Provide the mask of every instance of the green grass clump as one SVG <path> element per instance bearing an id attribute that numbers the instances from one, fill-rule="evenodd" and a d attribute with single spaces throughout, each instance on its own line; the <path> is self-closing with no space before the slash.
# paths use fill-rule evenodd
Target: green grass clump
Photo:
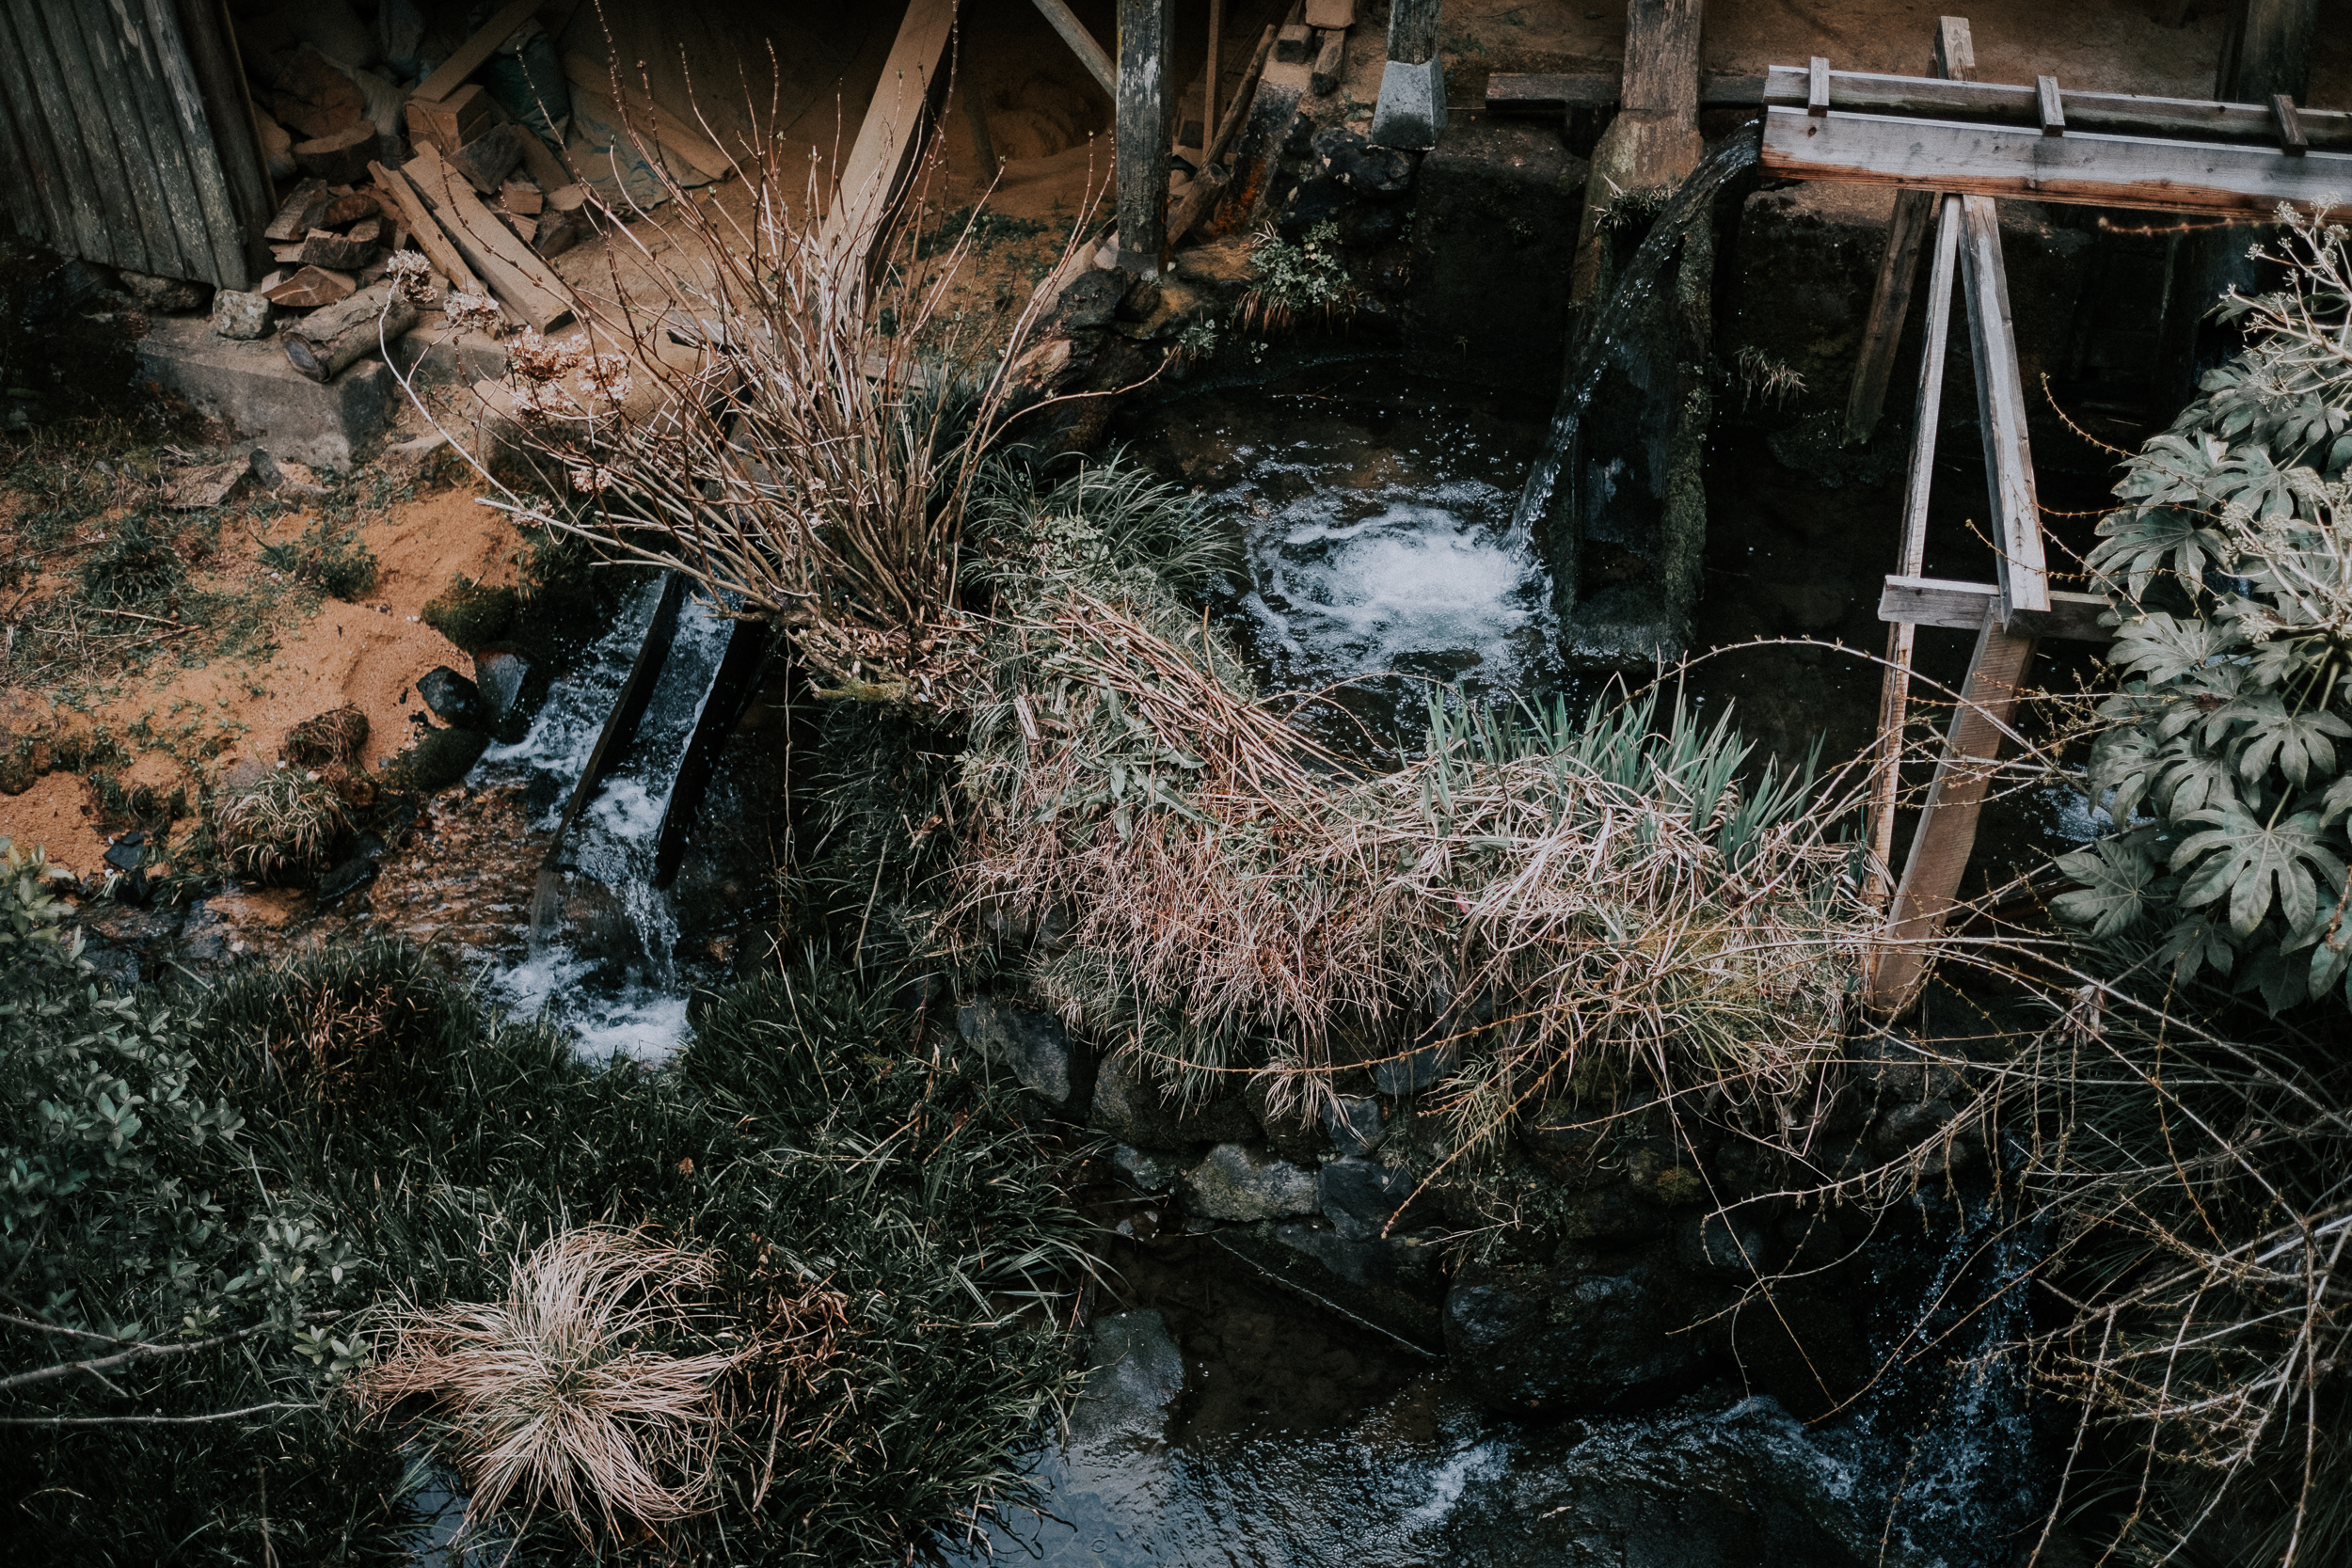
<path id="1" fill-rule="evenodd" d="M 124 518 L 103 546 L 84 564 L 81 573 L 82 594 L 91 605 L 103 609 L 151 609 L 166 603 L 185 585 L 185 568 L 167 533 L 143 515 Z"/>
<path id="2" fill-rule="evenodd" d="M 316 775 L 300 768 L 280 767 L 251 782 L 225 788 L 215 799 L 210 815 L 214 837 L 228 865 L 239 875 L 265 882 L 297 879 L 326 868 L 338 845 L 352 828 L 349 814 L 332 788 Z"/>
<path id="3" fill-rule="evenodd" d="M 483 585 L 462 576 L 422 609 L 421 619 L 460 649 L 469 654 L 507 634 L 514 624 L 519 605 L 519 595 L 510 587 Z"/>

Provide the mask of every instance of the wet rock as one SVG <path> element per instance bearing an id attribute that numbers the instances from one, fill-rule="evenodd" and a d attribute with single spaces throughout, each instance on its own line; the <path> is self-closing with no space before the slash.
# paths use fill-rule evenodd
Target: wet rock
<path id="1" fill-rule="evenodd" d="M 1316 1212 L 1319 1204 L 1317 1174 L 1281 1160 L 1265 1150 L 1240 1143 L 1222 1143 L 1212 1148 L 1200 1164 L 1184 1175 L 1178 1188 L 1193 1213 L 1228 1222 L 1252 1222 Z"/>
<path id="2" fill-rule="evenodd" d="M 491 644 L 477 651 L 474 656 L 476 684 L 489 725 L 496 730 L 518 715 L 524 686 L 533 668 L 530 658 L 507 644 Z"/>
<path id="3" fill-rule="evenodd" d="M 288 762 L 310 768 L 351 762 L 358 756 L 369 736 L 369 722 L 363 710 L 348 704 L 298 723 L 288 733 L 283 751 Z"/>
<path id="4" fill-rule="evenodd" d="M 1605 1130 L 1595 1117 L 1575 1110 L 1548 1108 L 1544 1113 L 1523 1119 L 1518 1127 L 1518 1141 L 1542 1170 L 1556 1178 L 1571 1180 L 1583 1176 L 1599 1149 Z"/>
<path id="5" fill-rule="evenodd" d="M 1703 1337 L 1690 1330 L 1724 1300 L 1721 1291 L 1701 1288 L 1655 1243 L 1637 1253 L 1581 1260 L 1583 1268 L 1486 1262 L 1466 1265 L 1448 1291 L 1443 1322 L 1446 1348 L 1458 1375 L 1475 1397 L 1499 1411 L 1524 1413 L 1625 1409 L 1657 1402 L 1701 1380 L 1708 1360 Z"/>
<path id="6" fill-rule="evenodd" d="M 1090 1125 L 1134 1147 L 1162 1148 L 1248 1140 L 1257 1137 L 1260 1129 L 1245 1104 L 1235 1097 L 1180 1111 L 1126 1059 L 1115 1056 L 1100 1064 L 1088 1114 Z"/>
<path id="7" fill-rule="evenodd" d="M 1467 1474 L 1422 1559 L 1458 1568 L 1575 1568 L 1602 1561 L 1619 1568 L 1859 1568 L 1914 1559 L 1883 1554 L 1883 1509 L 1867 1477 L 1834 1451 L 1816 1445 L 1797 1420 L 1768 1400 L 1748 1400 L 1729 1410 L 1690 1407 L 1640 1422 L 1567 1422 L 1498 1449 Z"/>
<path id="8" fill-rule="evenodd" d="M 1345 190 L 1358 196 L 1388 198 L 1400 197 L 1409 191 L 1421 158 L 1400 148 L 1376 146 L 1362 135 L 1335 125 L 1316 133 L 1311 146 L 1325 174 Z"/>
<path id="9" fill-rule="evenodd" d="M 453 726 L 463 729 L 482 728 L 485 715 L 480 692 L 475 683 L 446 666 L 437 666 L 416 680 L 415 687 L 418 697 L 435 715 Z"/>
<path id="10" fill-rule="evenodd" d="M 97 978 L 110 986 L 119 994 L 127 996 L 136 990 L 140 979 L 140 965 L 137 957 L 128 950 L 106 943 L 94 942 L 87 944 L 82 955 L 84 960 L 89 964 Z"/>
<path id="11" fill-rule="evenodd" d="M 1097 1318 L 1092 1327 L 1091 1348 L 1094 1365 L 1071 1413 L 1069 1431 L 1073 1446 L 1114 1444 L 1121 1447 L 1151 1448 L 1165 1440 L 1170 1407 L 1184 1387 L 1184 1357 L 1158 1310 L 1148 1308 Z"/>
<path id="12" fill-rule="evenodd" d="M 1381 1095 L 1398 1096 L 1418 1091 L 1440 1080 L 1454 1070 L 1457 1061 L 1457 1048 L 1451 1041 L 1399 1053 L 1369 1065 L 1375 1087 Z"/>
<path id="13" fill-rule="evenodd" d="M 478 730 L 453 729 L 429 729 L 387 766 L 387 782 L 395 787 L 429 794 L 460 782 L 488 746 L 490 737 Z"/>
<path id="14" fill-rule="evenodd" d="M 1109 1160 L 1113 1168 L 1126 1184 L 1138 1193 L 1150 1196 L 1171 1192 L 1186 1168 L 1196 1162 L 1182 1154 L 1170 1151 L 1139 1149 L 1121 1144 L 1113 1149 Z"/>
<path id="15" fill-rule="evenodd" d="M 272 305 L 262 293 L 222 290 L 214 296 L 212 314 L 213 330 L 217 337 L 233 341 L 256 341 L 267 335 L 272 322 Z"/>
<path id="16" fill-rule="evenodd" d="M 373 880 L 379 870 L 378 862 L 373 857 L 364 854 L 352 857 L 320 876 L 316 890 L 316 905 L 322 910 L 334 901 Z"/>
<path id="17" fill-rule="evenodd" d="M 1216 1232 L 1215 1243 L 1251 1266 L 1261 1275 L 1293 1294 L 1424 1354 L 1438 1354 L 1444 1345 L 1441 1317 L 1445 1287 L 1438 1267 L 1438 1247 L 1413 1237 L 1354 1241 L 1320 1225 L 1294 1221 Z"/>
<path id="18" fill-rule="evenodd" d="M 1567 1200 L 1558 1227 L 1565 1239 L 1605 1245 L 1625 1245 L 1667 1236 L 1674 1225 L 1672 1213 L 1655 1202 L 1647 1201 L 1620 1184 L 1609 1183 L 1583 1188 Z"/>
<path id="19" fill-rule="evenodd" d="M 1676 1228 L 1676 1260 L 1692 1273 L 1718 1275 L 1734 1278 L 1749 1278 L 1773 1262 L 1771 1236 L 1757 1215 L 1735 1209 L 1685 1217 Z"/>
<path id="20" fill-rule="evenodd" d="M 1375 1238 L 1396 1218 L 1400 1228 L 1406 1221 L 1399 1214 L 1415 1193 L 1419 1179 L 1413 1171 L 1363 1159 L 1340 1159 L 1324 1164 L 1319 1173 L 1318 1197 L 1321 1210 L 1341 1237 L 1354 1242 Z"/>
<path id="21" fill-rule="evenodd" d="M 1359 1157 L 1369 1154 L 1380 1143 L 1385 1130 L 1381 1101 L 1372 1097 L 1336 1096 L 1325 1105 L 1323 1116 L 1325 1133 L 1343 1157 Z"/>
<path id="22" fill-rule="evenodd" d="M 1059 1021 L 1043 1011 L 995 999 L 981 999 L 958 1009 L 958 1034 L 988 1061 L 1010 1069 L 1017 1081 L 1059 1109 L 1072 1100 L 1074 1083 L 1073 1045 Z"/>

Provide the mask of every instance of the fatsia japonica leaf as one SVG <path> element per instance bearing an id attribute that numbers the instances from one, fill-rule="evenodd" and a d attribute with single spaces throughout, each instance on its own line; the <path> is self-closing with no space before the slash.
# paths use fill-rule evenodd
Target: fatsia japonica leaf
<path id="1" fill-rule="evenodd" d="M 2154 786 L 2159 771 L 2160 752 L 2157 741 L 2140 726 L 2115 727 L 2100 735 L 2093 744 L 2087 772 L 2095 797 L 2106 797 L 2110 815 L 2119 821 L 2127 820 Z"/>
<path id="2" fill-rule="evenodd" d="M 2181 901 L 2191 910 L 2225 902 L 2230 928 L 2240 936 L 2252 933 L 2276 903 L 2289 929 L 2301 930 L 2318 909 L 2320 887 L 2341 888 L 2344 863 L 2328 839 L 2316 812 L 2300 812 L 2270 824 L 2234 808 L 2222 808 L 2193 813 L 2186 820 L 2209 824 L 2185 840 L 2171 857 L 2174 869 L 2185 872 Z"/>
<path id="3" fill-rule="evenodd" d="M 2110 583 L 2122 577 L 2130 600 L 2140 601 L 2158 574 L 2170 569 L 2191 582 L 2201 579 L 2206 563 L 2222 559 L 2227 547 L 2225 538 L 2192 506 L 2150 502 L 2136 509 L 2109 515 L 2097 528 L 2102 539 L 2086 562 L 2098 579 Z M 2207 504 L 2193 493 L 2185 499 L 2196 507 Z"/>
<path id="4" fill-rule="evenodd" d="M 2153 684 L 2173 680 L 2203 667 L 2206 663 L 2239 644 L 2242 637 L 2233 630 L 2201 619 L 2184 618 L 2164 612 L 2152 612 L 2121 627 L 2109 657 L 2116 663 Z"/>
<path id="5" fill-rule="evenodd" d="M 2086 930 L 2096 940 L 2113 937 L 2137 924 L 2148 911 L 2148 891 L 2158 876 L 2153 858 L 2126 840 L 2108 838 L 2059 858 L 2055 863 L 2082 886 L 2051 899 L 2051 910 L 2058 918 Z"/>
<path id="6" fill-rule="evenodd" d="M 2234 743 L 2238 773 L 2252 781 L 2275 766 L 2297 790 L 2304 786 L 2315 771 L 2325 776 L 2336 768 L 2335 739 L 2352 736 L 2352 725 L 2325 708 L 2290 711 L 2278 693 L 2268 692 L 2238 699 L 2227 711 L 2247 721 L 2247 727 Z"/>
<path id="7" fill-rule="evenodd" d="M 2225 753 L 2200 747 L 2193 738 L 2184 736 L 2165 744 L 2156 754 L 2154 800 L 2167 816 L 2180 821 L 2207 810 L 2244 810 L 2247 804 Z"/>

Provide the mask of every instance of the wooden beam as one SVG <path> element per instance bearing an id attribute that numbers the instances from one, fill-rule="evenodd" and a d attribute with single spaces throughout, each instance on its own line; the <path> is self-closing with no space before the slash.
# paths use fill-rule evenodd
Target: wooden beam
<path id="1" fill-rule="evenodd" d="M 1119 0 L 1119 21 L 1115 166 L 1120 257 L 1122 264 L 1146 275 L 1155 275 L 1164 263 L 1168 231 L 1168 96 L 1166 81 L 1168 0 Z"/>
<path id="2" fill-rule="evenodd" d="M 1848 114 L 1836 110 L 1822 119 L 1777 106 L 1766 110 L 1760 164 L 1766 174 L 1786 178 L 1877 184 L 1916 184 L 1974 195 L 2167 212 L 2270 214 L 2281 201 L 2309 211 L 2352 188 L 2352 155 L 2314 151 L 2302 158 L 2286 158 L 2274 150 L 2087 134 L 2046 139 L 2038 131 Z"/>
<path id="3" fill-rule="evenodd" d="M 1116 100 L 1118 92 L 1117 75 L 1107 54 L 1063 0 L 1034 0 L 1037 8 L 1103 88 Z"/>
<path id="4" fill-rule="evenodd" d="M 2068 130 L 2263 147 L 2277 145 L 2277 122 L 2269 99 L 2241 103 L 2059 89 L 2057 102 Z M 2042 107 L 2041 86 L 1947 81 L 1935 78 L 1831 71 L 1828 103 L 1833 112 L 1868 113 L 1951 121 L 2040 128 Z M 2322 150 L 2352 150 L 2352 112 L 2301 108 L 2297 112 L 2312 145 Z M 1770 66 L 1761 96 L 1767 107 L 1806 108 L 1812 93 L 1809 68 Z"/>
<path id="5" fill-rule="evenodd" d="M 1898 579 L 1914 579 L 1923 570 L 1930 496 L 1940 424 L 1943 386 L 1962 224 L 1959 197 L 1926 197 L 1937 208 L 1936 243 L 1931 272 L 1921 365 L 1898 558 Z M 1870 823 L 1872 865 L 1866 896 L 1872 909 L 1883 909 L 1891 894 L 1892 838 L 1899 790 L 1912 658 L 1915 642 L 1915 624 L 1899 619 L 1890 626 L 1879 719 L 1879 756 L 1874 760 Z M 1972 626 L 1981 626 L 1985 610 L 1979 605 Z"/>
<path id="6" fill-rule="evenodd" d="M 912 158 L 956 16 L 957 0 L 912 0 L 835 187 L 819 239 L 827 256 L 859 277 Z"/>
<path id="7" fill-rule="evenodd" d="M 2300 113 L 2291 96 L 2282 93 L 2272 95 L 2271 105 L 2277 127 L 2279 150 L 2287 157 L 2302 157 L 2310 151 L 2309 139 L 2302 127 Z"/>
<path id="8" fill-rule="evenodd" d="M 371 162 L 370 170 L 377 184 L 392 196 L 421 250 L 447 281 L 452 291 L 479 294 L 486 292 L 404 173 L 389 169 L 379 162 Z"/>
<path id="9" fill-rule="evenodd" d="M 2017 629 L 2019 616 L 2046 611 L 2051 604 L 2022 384 L 1994 202 L 1985 196 L 1963 197 L 1962 270 L 1976 374 L 1988 487 L 1995 519 L 1994 534 L 2005 626 Z"/>
<path id="10" fill-rule="evenodd" d="M 1930 944 L 1942 932 L 1958 895 L 1972 851 L 1980 811 L 1998 764 L 1999 750 L 2035 648 L 2034 638 L 2010 635 L 1999 626 L 1996 614 L 1989 611 L 1982 623 L 1959 705 L 1955 711 L 1894 901 L 1889 922 L 1870 967 L 1864 999 L 1874 1010 L 1892 1016 L 1909 1009 L 1924 985 Z"/>
<path id="11" fill-rule="evenodd" d="M 540 333 L 548 333 L 573 321 L 567 286 L 486 208 L 466 182 L 455 175 L 430 147 L 422 148 L 402 170 L 431 207 L 452 243 L 503 307 Z"/>
<path id="12" fill-rule="evenodd" d="M 1998 585 L 1924 578 L 1914 570 L 1885 578 L 1878 613 L 1881 620 L 1894 625 L 1971 630 L 1981 627 L 1988 609 L 1998 602 Z M 2112 641 L 2116 631 L 2100 624 L 2100 619 L 2112 607 L 2103 595 L 2053 591 L 2051 609 L 2035 616 L 2022 629 L 2040 639 L 2053 638 L 2093 642 Z"/>
<path id="13" fill-rule="evenodd" d="M 1851 388 L 1844 439 L 1854 444 L 1867 442 L 1881 416 L 1916 274 L 1919 247 L 1930 219 L 1938 211 L 1938 199 L 1930 192 L 1908 189 L 1899 192 Z M 1931 45 L 1932 67 L 1939 77 L 1964 78 L 1974 71 L 1972 39 L 1965 19 L 1943 17 Z M 1941 368 L 1933 372 L 1937 399 L 1941 392 Z M 1926 439 L 1931 455 L 1934 436 L 1931 431 Z M 1914 459 L 1919 451 L 1915 433 Z M 1944 315 L 1948 317 L 1948 293 Z"/>
<path id="14" fill-rule="evenodd" d="M 2036 82 L 2037 110 L 2042 134 L 2046 136 L 2064 135 L 2067 125 L 2061 90 L 2055 75 L 2039 75 Z"/>
<path id="15" fill-rule="evenodd" d="M 415 96 L 434 101 L 450 95 L 487 61 L 502 43 L 532 18 L 544 0 L 514 0 L 465 41 L 416 88 Z"/>

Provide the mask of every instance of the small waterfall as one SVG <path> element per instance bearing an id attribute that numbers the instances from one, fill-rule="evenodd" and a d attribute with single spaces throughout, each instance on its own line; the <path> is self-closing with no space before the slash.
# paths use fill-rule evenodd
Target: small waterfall
<path id="1" fill-rule="evenodd" d="M 1534 539 L 1537 521 L 1549 519 L 1563 467 L 1574 448 L 1585 412 L 1606 369 L 1628 346 L 1625 330 L 1654 294 L 1664 267 L 1686 234 L 1708 211 L 1718 189 L 1756 162 L 1759 147 L 1753 136 L 1736 135 L 1701 163 L 1680 185 L 1653 224 L 1604 307 L 1592 317 L 1596 325 L 1586 336 L 1567 376 L 1546 446 L 1528 476 L 1512 521 L 1515 538 Z"/>
<path id="2" fill-rule="evenodd" d="M 581 1054 L 599 1060 L 617 1053 L 644 1059 L 665 1055 L 684 1035 L 686 1001 L 675 957 L 679 927 L 668 895 L 656 885 L 656 841 L 680 763 L 730 636 L 731 623 L 691 598 L 678 610 L 675 632 L 633 737 L 574 822 L 533 902 L 532 951 L 526 961 L 490 979 L 493 992 L 520 1012 L 549 1012 L 576 1033 Z M 606 721 L 660 611 L 664 586 L 657 580 L 642 588 L 571 677 L 556 687 L 521 742 L 486 751 L 474 774 L 478 782 L 520 782 L 545 808 L 539 827 L 555 827 L 564 816 L 564 801 L 589 764 Z"/>

